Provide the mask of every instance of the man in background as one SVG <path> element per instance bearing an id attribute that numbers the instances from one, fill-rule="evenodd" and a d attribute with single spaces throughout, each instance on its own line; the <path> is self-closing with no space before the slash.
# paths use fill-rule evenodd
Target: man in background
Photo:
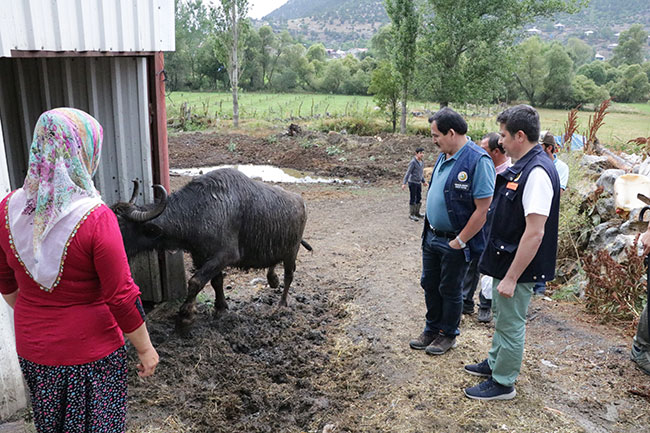
<path id="1" fill-rule="evenodd" d="M 506 155 L 505 151 L 499 142 L 500 136 L 498 133 L 494 132 L 485 135 L 480 142 L 480 147 L 486 151 L 493 161 L 497 175 L 502 173 L 512 165 L 511 158 Z M 470 263 L 466 274 L 463 281 L 463 314 L 473 314 L 474 308 L 474 295 L 479 282 L 478 258 L 474 258 Z M 492 320 L 491 305 L 491 299 L 487 299 L 479 289 L 479 307 L 477 321 L 484 323 L 488 323 Z M 490 216 L 488 211 L 486 227 L 489 227 L 490 221 Z"/>
<path id="2" fill-rule="evenodd" d="M 409 208 L 410 206 L 410 212 L 409 219 L 417 221 L 425 215 L 420 214 L 422 185 L 427 186 L 427 183 L 423 176 L 424 163 L 423 162 L 424 148 L 419 147 L 415 150 L 415 154 L 410 162 L 402 183 L 403 191 L 408 183 L 410 195 Z"/>

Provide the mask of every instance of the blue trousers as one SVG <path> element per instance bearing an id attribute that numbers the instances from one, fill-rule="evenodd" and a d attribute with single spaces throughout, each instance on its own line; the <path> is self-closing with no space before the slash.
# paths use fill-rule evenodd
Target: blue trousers
<path id="1" fill-rule="evenodd" d="M 426 229 L 423 241 L 422 254 L 423 266 L 421 280 L 421 285 L 425 292 L 426 314 L 426 323 L 424 332 L 436 334 L 441 333 L 451 337 L 459 335 L 459 326 L 461 318 L 463 305 L 462 282 L 467 271 L 468 263 L 465 250 L 455 250 L 449 246 L 450 239 L 435 236 L 430 229 Z"/>
<path id="2" fill-rule="evenodd" d="M 408 185 L 410 194 L 410 198 L 409 205 L 413 205 L 418 204 L 421 202 L 422 183 L 415 183 L 409 182 Z"/>

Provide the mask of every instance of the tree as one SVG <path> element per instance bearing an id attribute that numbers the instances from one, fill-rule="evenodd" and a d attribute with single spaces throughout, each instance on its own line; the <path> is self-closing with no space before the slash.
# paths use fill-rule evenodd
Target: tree
<path id="1" fill-rule="evenodd" d="M 262 72 L 263 87 L 266 87 L 267 82 L 271 80 L 268 77 L 268 73 L 272 60 L 272 52 L 276 39 L 275 34 L 270 26 L 261 26 L 258 32 L 260 43 L 259 47 L 260 53 L 260 61 Z"/>
<path id="2" fill-rule="evenodd" d="M 613 56 L 610 61 L 612 65 L 617 66 L 625 64 L 630 65 L 643 63 L 644 59 L 645 44 L 647 43 L 648 38 L 648 34 L 640 24 L 635 24 L 626 31 L 622 32 L 619 37 L 618 44 L 613 51 Z"/>
<path id="3" fill-rule="evenodd" d="M 200 79 L 198 75 L 200 53 L 199 48 L 210 32 L 211 26 L 208 17 L 208 10 L 201 0 L 192 0 L 188 1 L 177 1 L 175 11 L 176 30 L 175 35 L 175 42 L 176 48 L 174 52 L 165 53 L 165 67 L 168 77 L 168 85 L 170 90 L 176 90 L 187 87 L 195 89 L 200 87 Z"/>
<path id="4" fill-rule="evenodd" d="M 607 75 L 606 64 L 601 61 L 593 61 L 593 62 L 583 65 L 577 70 L 577 74 L 582 75 L 594 81 L 595 85 L 601 86 L 607 83 Z"/>
<path id="5" fill-rule="evenodd" d="M 605 100 L 609 99 L 609 93 L 604 86 L 599 86 L 592 80 L 583 75 L 576 75 L 573 80 L 571 88 L 572 88 L 571 98 L 572 97 L 571 105 L 575 106 L 586 103 L 598 104 Z"/>
<path id="6" fill-rule="evenodd" d="M 391 20 L 391 39 L 390 56 L 399 81 L 401 93 L 401 110 L 400 131 L 402 134 L 406 133 L 407 102 L 409 95 L 409 87 L 411 83 L 415 66 L 416 39 L 417 39 L 419 23 L 419 14 L 415 8 L 414 1 L 410 0 L 385 0 L 386 11 Z"/>
<path id="7" fill-rule="evenodd" d="M 220 57 L 227 67 L 232 91 L 233 101 L 233 125 L 236 129 L 239 125 L 239 107 L 238 96 L 239 80 L 241 73 L 240 54 L 243 50 L 244 42 L 244 38 L 241 37 L 248 22 L 246 18 L 248 11 L 248 0 L 220 0 L 220 7 L 213 8 L 213 16 L 216 27 L 216 34 L 217 52 Z"/>
<path id="8" fill-rule="evenodd" d="M 428 0 L 429 7 L 424 15 L 428 17 L 424 27 L 425 31 L 420 45 L 423 72 L 426 79 L 423 83 L 431 97 L 439 101 L 441 106 L 445 106 L 452 102 L 477 102 L 495 98 L 495 89 L 503 89 L 504 75 L 512 66 L 505 63 L 507 47 L 512 45 L 514 38 L 526 24 L 539 17 L 549 17 L 558 12 L 570 12 L 579 4 L 578 0 Z"/>
<path id="9" fill-rule="evenodd" d="M 543 105 L 549 105 L 553 107 L 566 107 L 570 105 L 571 88 L 573 80 L 573 62 L 562 46 L 555 42 L 551 47 L 546 56 L 546 66 L 548 73 L 544 80 L 544 89 L 541 101 Z"/>
<path id="10" fill-rule="evenodd" d="M 398 79 L 392 65 L 389 61 L 385 60 L 373 71 L 368 89 L 368 93 L 373 94 L 376 103 L 387 115 L 392 125 L 392 132 L 394 133 L 396 129 L 396 124 L 399 113 L 399 106 L 400 88 Z"/>
<path id="11" fill-rule="evenodd" d="M 389 51 L 392 44 L 391 37 L 391 25 L 385 25 L 380 28 L 372 37 L 370 41 L 370 47 L 369 51 L 373 57 L 380 61 L 389 59 L 390 53 Z"/>
<path id="12" fill-rule="evenodd" d="M 611 85 L 610 92 L 614 100 L 618 102 L 644 102 L 648 100 L 650 90 L 650 86 L 647 76 L 640 65 L 635 64 L 633 65 L 624 65 L 619 68 L 622 71 L 620 79 Z"/>
<path id="13" fill-rule="evenodd" d="M 514 73 L 514 77 L 531 105 L 535 106 L 543 91 L 546 72 L 544 54 L 546 47 L 539 37 L 535 36 L 525 40 L 515 48 L 515 55 L 518 60 L 515 66 Z"/>
<path id="14" fill-rule="evenodd" d="M 574 67 L 578 68 L 581 66 L 590 62 L 594 59 L 595 52 L 594 48 L 587 44 L 583 41 L 574 37 L 568 39 L 566 46 L 566 50 L 569 56 L 574 63 Z"/>
<path id="15" fill-rule="evenodd" d="M 327 52 L 324 45 L 321 43 L 317 43 L 310 46 L 307 50 L 306 57 L 309 62 L 317 61 L 324 62 L 327 60 Z"/>
<path id="16" fill-rule="evenodd" d="M 326 65 L 323 79 L 321 85 L 321 89 L 326 92 L 333 93 L 338 93 L 341 85 L 350 74 L 348 69 L 344 65 L 342 61 L 337 59 L 338 60 L 330 60 Z"/>

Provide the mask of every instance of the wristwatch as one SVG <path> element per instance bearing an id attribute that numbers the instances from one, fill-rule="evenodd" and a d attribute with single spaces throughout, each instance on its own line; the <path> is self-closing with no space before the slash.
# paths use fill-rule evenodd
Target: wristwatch
<path id="1" fill-rule="evenodd" d="M 465 248 L 466 247 L 466 243 L 461 240 L 459 236 L 456 236 L 455 240 L 458 242 L 461 248 Z"/>

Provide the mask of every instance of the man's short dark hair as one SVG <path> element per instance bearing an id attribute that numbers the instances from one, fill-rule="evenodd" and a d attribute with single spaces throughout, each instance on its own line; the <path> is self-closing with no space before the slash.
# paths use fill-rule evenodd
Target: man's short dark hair
<path id="1" fill-rule="evenodd" d="M 483 136 L 482 140 L 488 139 L 488 147 L 490 151 L 497 149 L 503 154 L 505 154 L 505 150 L 499 142 L 500 136 L 499 134 L 495 132 L 491 132 Z"/>
<path id="2" fill-rule="evenodd" d="M 423 147 L 419 147 L 415 149 L 415 150 L 416 155 L 418 153 L 424 152 L 424 148 Z"/>
<path id="3" fill-rule="evenodd" d="M 467 124 L 463 117 L 452 109 L 445 107 L 432 115 L 429 119 L 429 123 L 436 122 L 437 129 L 444 135 L 448 135 L 447 134 L 451 128 L 458 134 L 466 134 L 468 129 Z"/>
<path id="4" fill-rule="evenodd" d="M 525 134 L 529 142 L 537 143 L 540 132 L 540 125 L 539 114 L 532 106 L 521 104 L 506 109 L 498 115 L 497 122 L 505 125 L 505 129 L 513 136 L 520 130 Z"/>

